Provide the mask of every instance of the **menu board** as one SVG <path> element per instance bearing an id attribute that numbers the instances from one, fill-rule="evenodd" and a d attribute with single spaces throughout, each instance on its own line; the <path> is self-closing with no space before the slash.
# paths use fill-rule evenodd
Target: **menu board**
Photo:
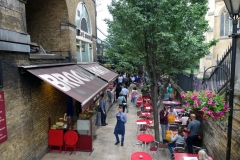
<path id="1" fill-rule="evenodd" d="M 6 119 L 5 103 L 4 102 L 4 92 L 0 92 L 0 144 L 7 140 L 8 139 L 7 134 Z"/>

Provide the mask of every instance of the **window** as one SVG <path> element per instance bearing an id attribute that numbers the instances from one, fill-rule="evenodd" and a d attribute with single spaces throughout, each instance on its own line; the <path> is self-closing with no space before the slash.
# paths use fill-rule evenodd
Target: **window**
<path id="1" fill-rule="evenodd" d="M 88 12 L 86 6 L 82 3 L 80 2 L 77 7 L 76 15 L 76 19 L 75 22 L 78 30 L 79 29 L 80 29 L 85 32 L 89 34 L 89 35 L 93 34 L 91 32 L 91 26 Z"/>
<path id="2" fill-rule="evenodd" d="M 228 13 L 226 9 L 222 12 L 220 19 L 220 37 L 226 37 L 232 34 L 232 20 Z M 239 20 L 237 28 L 239 28 L 240 26 L 240 22 Z M 236 32 L 239 33 L 239 30 Z"/>
<path id="3" fill-rule="evenodd" d="M 230 35 L 232 32 L 232 21 L 226 9 L 222 12 L 220 26 L 220 35 L 221 37 Z"/>

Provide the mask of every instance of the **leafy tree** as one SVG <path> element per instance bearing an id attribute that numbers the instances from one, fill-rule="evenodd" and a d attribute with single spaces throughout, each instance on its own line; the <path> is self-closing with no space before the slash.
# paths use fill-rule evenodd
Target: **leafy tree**
<path id="1" fill-rule="evenodd" d="M 112 3 L 109 7 L 109 12 L 112 14 L 113 20 L 106 20 L 109 27 L 109 35 L 107 38 L 108 44 L 106 47 L 106 53 L 109 58 L 116 62 L 117 68 L 127 69 L 132 68 L 134 70 L 142 65 L 148 74 L 151 81 L 151 91 L 152 103 L 154 111 L 155 140 L 160 141 L 157 99 L 157 82 L 160 76 L 169 77 L 194 64 L 201 58 L 209 53 L 209 48 L 217 42 L 214 40 L 209 43 L 204 42 L 205 38 L 203 34 L 209 29 L 205 17 L 207 10 L 207 0 L 203 0 L 199 1 L 195 0 L 120 0 L 112 0 Z"/>

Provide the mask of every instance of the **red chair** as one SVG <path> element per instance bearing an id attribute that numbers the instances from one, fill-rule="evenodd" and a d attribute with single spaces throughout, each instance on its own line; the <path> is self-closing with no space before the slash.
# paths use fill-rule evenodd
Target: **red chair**
<path id="1" fill-rule="evenodd" d="M 49 132 L 49 136 L 48 143 L 50 148 L 50 152 L 54 151 L 53 150 L 53 147 L 59 147 L 59 151 L 60 153 L 62 152 L 63 142 L 63 130 L 58 130 L 50 129 Z"/>
<path id="2" fill-rule="evenodd" d="M 76 152 L 76 144 L 78 140 L 78 136 L 76 132 L 74 131 L 67 131 L 64 136 L 65 146 L 65 152 L 66 154 L 67 148 L 73 148 L 74 150 L 74 155 Z"/>

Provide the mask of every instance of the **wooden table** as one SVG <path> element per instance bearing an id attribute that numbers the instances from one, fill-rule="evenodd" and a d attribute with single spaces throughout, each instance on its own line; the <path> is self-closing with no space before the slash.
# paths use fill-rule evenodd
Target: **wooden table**
<path id="1" fill-rule="evenodd" d="M 137 136 L 137 138 L 140 142 L 141 141 L 145 143 L 145 149 L 146 147 L 146 143 L 148 143 L 154 141 L 154 137 L 152 135 L 148 134 L 141 134 Z"/>
<path id="2" fill-rule="evenodd" d="M 151 155 L 145 152 L 134 152 L 131 156 L 131 160 L 152 160 L 152 159 Z"/>
<path id="3" fill-rule="evenodd" d="M 184 157 L 190 157 L 188 158 L 193 157 L 192 159 L 186 159 L 189 160 L 199 160 L 198 154 L 194 154 L 182 153 L 174 153 L 174 156 L 175 160 L 185 160 Z M 211 155 L 210 157 L 212 158 Z"/>

